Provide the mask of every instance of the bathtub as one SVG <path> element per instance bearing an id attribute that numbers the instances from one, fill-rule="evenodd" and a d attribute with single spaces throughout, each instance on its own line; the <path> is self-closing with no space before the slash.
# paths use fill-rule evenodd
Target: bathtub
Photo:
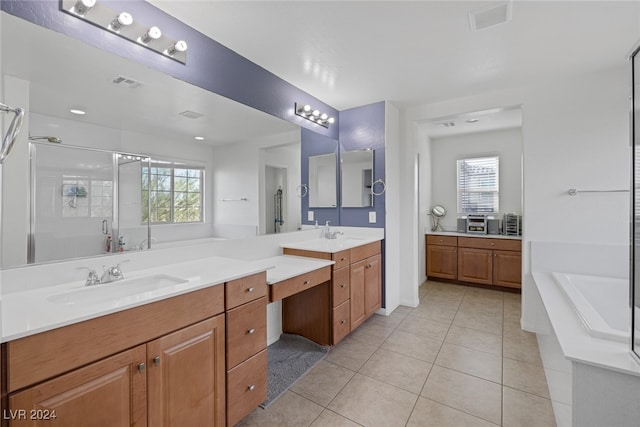
<path id="1" fill-rule="evenodd" d="M 578 317 L 589 334 L 595 337 L 624 342 L 629 342 L 630 330 L 629 283 L 627 279 L 555 272 L 552 275 L 556 283 L 575 311 Z"/>

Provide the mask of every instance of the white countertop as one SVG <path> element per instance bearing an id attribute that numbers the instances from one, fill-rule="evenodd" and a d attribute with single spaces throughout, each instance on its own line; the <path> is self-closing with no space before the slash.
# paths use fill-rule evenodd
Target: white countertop
<path id="1" fill-rule="evenodd" d="M 341 236 L 335 239 L 318 238 L 299 242 L 292 242 L 280 245 L 282 248 L 286 248 L 311 251 L 330 253 L 334 253 L 382 240 L 382 238 L 372 237 L 345 237 Z"/>
<path id="2" fill-rule="evenodd" d="M 454 236 L 460 237 L 485 238 L 509 239 L 512 240 L 522 240 L 522 236 L 517 236 L 498 234 L 484 234 L 466 233 L 462 233 L 454 231 L 440 231 L 436 232 L 428 231 L 424 234 L 431 235 Z"/>
<path id="3" fill-rule="evenodd" d="M 335 261 L 287 255 L 283 255 L 260 260 L 253 262 L 258 266 L 266 267 L 267 275 L 267 283 L 270 285 L 316 270 L 335 264 Z"/>
<path id="4" fill-rule="evenodd" d="M 640 365 L 634 360 L 630 354 L 629 344 L 621 342 L 603 339 L 591 336 L 582 325 L 566 299 L 556 284 L 551 274 L 546 272 L 532 272 L 533 277 L 561 348 L 566 358 L 575 361 L 640 377 Z"/>
<path id="5" fill-rule="evenodd" d="M 2 331 L 0 342 L 5 342 L 49 330 L 109 314 L 194 291 L 266 270 L 266 266 L 257 262 L 218 257 L 212 257 L 186 262 L 127 273 L 125 268 L 125 280 L 91 286 L 85 286 L 84 280 L 18 292 L 9 293 L 2 296 Z M 186 283 L 173 284 L 162 288 L 124 296 L 119 291 L 132 280 L 156 275 L 164 275 L 186 280 Z M 99 302 L 86 303 L 54 302 L 50 298 L 74 292 L 83 296 L 95 291 L 100 292 L 101 297 Z M 110 297 L 106 289 L 111 289 L 114 295 Z"/>

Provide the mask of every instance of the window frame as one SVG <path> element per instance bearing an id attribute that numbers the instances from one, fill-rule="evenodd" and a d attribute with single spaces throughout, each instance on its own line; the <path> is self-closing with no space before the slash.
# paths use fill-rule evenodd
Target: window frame
<path id="1" fill-rule="evenodd" d="M 158 161 L 151 161 L 148 166 L 142 164 L 141 171 L 141 183 L 142 195 L 147 191 L 147 200 L 146 211 L 141 212 L 141 217 L 142 225 L 148 223 L 152 225 L 171 225 L 194 224 L 201 224 L 205 222 L 205 177 L 206 171 L 204 166 L 200 166 L 188 164 L 173 164 L 168 162 Z M 176 176 L 175 170 L 186 170 L 187 186 L 189 178 L 196 178 L 190 176 L 191 171 L 199 171 L 199 192 L 192 192 L 184 191 L 185 194 L 199 194 L 199 204 L 198 215 L 199 219 L 194 221 L 176 221 L 176 193 L 175 184 L 176 178 L 183 178 L 183 176 Z M 166 192 L 170 193 L 170 203 L 169 208 L 170 221 L 153 221 L 153 208 L 151 194 L 160 192 Z M 153 176 L 160 176 L 151 172 L 155 169 L 169 169 L 170 173 L 163 176 L 169 176 L 170 180 L 169 190 L 152 189 L 151 181 Z M 145 190 L 145 176 L 146 174 L 148 184 Z M 187 209 L 187 217 L 189 208 L 188 205 L 184 208 Z M 156 205 L 156 213 L 155 218 L 158 218 Z M 145 174 L 145 167 L 149 170 Z M 147 221 L 144 217 L 146 213 Z"/>
<path id="2" fill-rule="evenodd" d="M 490 215 L 499 213 L 500 201 L 500 156 L 496 154 L 490 155 L 481 155 L 461 158 L 456 161 L 456 182 L 457 210 L 459 215 L 479 214 Z M 462 174 L 460 166 L 473 161 L 479 162 L 488 161 L 494 162 L 491 166 L 496 170 L 492 179 L 495 183 L 495 186 L 485 188 L 480 188 L 477 186 L 473 188 L 462 188 L 461 183 Z M 463 197 L 465 194 L 470 195 L 474 194 L 478 195 L 486 194 L 494 196 L 491 204 L 492 211 L 486 210 L 471 209 L 469 205 L 469 201 L 463 203 Z M 473 178 L 473 174 L 465 174 L 467 182 Z M 475 174 L 476 177 L 484 174 Z"/>

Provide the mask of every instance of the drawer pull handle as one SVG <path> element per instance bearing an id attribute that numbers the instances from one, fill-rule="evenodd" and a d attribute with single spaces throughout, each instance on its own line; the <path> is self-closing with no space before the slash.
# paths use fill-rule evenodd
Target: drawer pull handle
<path id="1" fill-rule="evenodd" d="M 494 246 L 496 244 L 493 242 L 491 242 L 491 246 Z"/>
<path id="2" fill-rule="evenodd" d="M 155 358 L 154 356 L 153 363 L 155 367 L 156 365 L 156 367 L 160 365 L 160 360 L 161 362 L 160 356 L 156 356 Z"/>
<path id="3" fill-rule="evenodd" d="M 247 330 L 247 334 L 251 335 L 255 333 L 255 329 L 254 328 L 250 328 L 252 329 Z"/>
<path id="4" fill-rule="evenodd" d="M 340 261 L 344 261 L 347 259 L 345 257 L 341 257 Z"/>
<path id="5" fill-rule="evenodd" d="M 342 321 L 339 323 L 344 324 L 347 322 L 345 320 L 340 320 Z"/>
<path id="6" fill-rule="evenodd" d="M 248 391 L 252 391 L 255 390 L 255 386 L 256 385 L 252 384 L 248 386 Z"/>
<path id="7" fill-rule="evenodd" d="M 307 285 L 311 283 L 310 280 L 305 280 L 304 283 L 304 285 Z"/>
<path id="8" fill-rule="evenodd" d="M 248 288 L 247 287 L 246 292 L 247 292 L 249 293 L 254 291 L 254 288 L 252 287 Z"/>
<path id="9" fill-rule="evenodd" d="M 145 367 L 146 369 L 145 363 L 142 363 L 138 364 L 137 368 L 139 372 L 140 373 L 144 373 L 145 371 Z"/>

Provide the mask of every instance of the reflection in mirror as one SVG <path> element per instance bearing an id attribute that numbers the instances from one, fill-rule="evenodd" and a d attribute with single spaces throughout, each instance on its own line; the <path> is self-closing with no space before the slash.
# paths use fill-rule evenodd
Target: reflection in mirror
<path id="1" fill-rule="evenodd" d="M 342 207 L 369 207 L 373 206 L 373 197 L 372 193 L 373 177 L 373 150 L 356 150 L 341 153 L 341 203 Z"/>
<path id="2" fill-rule="evenodd" d="M 335 153 L 312 156 L 309 157 L 309 208 L 333 207 L 337 207 L 336 180 L 337 162 Z"/>
<path id="3" fill-rule="evenodd" d="M 58 145 L 90 148 L 112 152 L 140 153 L 151 158 L 197 166 L 203 171 L 202 206 L 185 204 L 187 214 L 202 209 L 202 221 L 152 225 L 152 237 L 137 232 L 125 237 L 125 248 L 156 246 L 169 245 L 178 240 L 242 237 L 266 232 L 263 222 L 260 166 L 261 150 L 290 143 L 300 145 L 300 128 L 292 124 L 128 60 L 2 12 L 1 58 L 4 101 L 26 109 L 23 130 L 2 170 L 2 204 L 13 208 L 2 217 L 2 269 L 25 264 L 28 260 L 29 212 L 29 164 L 28 135 L 57 138 L 63 141 Z M 136 167 L 137 185 L 125 189 L 135 192 L 136 206 L 123 201 L 119 212 L 121 228 L 132 229 L 140 227 L 141 171 Z M 83 243 L 59 252 L 60 259 L 92 256 L 104 246 L 87 237 L 96 247 L 88 251 Z M 55 208 L 50 201 L 39 201 L 36 210 L 43 215 Z M 66 239 L 81 239 L 83 230 L 75 228 L 67 230 Z M 300 198 L 287 200 L 289 210 L 300 212 Z M 134 166 L 120 166 L 120 174 L 134 176 Z M 72 115 L 69 110 L 81 108 L 87 114 L 80 116 Z M 226 198 L 248 200 L 236 202 L 219 202 Z M 36 250 L 35 262 L 45 261 L 36 254 L 44 251 Z M 77 163 L 93 163 L 88 156 Z M 293 219 L 285 224 L 293 227 L 299 220 Z M 202 136 L 204 141 L 195 141 L 194 136 Z M 127 195 L 132 202 L 134 193 Z M 236 179 L 240 170 L 242 179 Z M 43 143 L 52 144 L 47 138 Z"/>

